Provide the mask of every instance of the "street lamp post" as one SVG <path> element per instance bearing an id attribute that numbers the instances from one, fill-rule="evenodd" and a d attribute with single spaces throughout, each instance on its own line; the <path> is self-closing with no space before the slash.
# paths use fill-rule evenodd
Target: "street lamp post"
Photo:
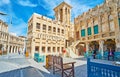
<path id="1" fill-rule="evenodd" d="M 0 15 L 7 15 L 7 14 L 0 12 Z"/>

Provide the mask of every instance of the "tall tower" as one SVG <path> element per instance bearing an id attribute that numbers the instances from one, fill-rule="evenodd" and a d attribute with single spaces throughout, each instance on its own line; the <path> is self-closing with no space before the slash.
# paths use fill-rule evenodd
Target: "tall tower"
<path id="1" fill-rule="evenodd" d="M 66 38 L 65 43 L 65 47 L 68 47 L 70 43 L 68 42 L 70 41 L 69 38 L 71 33 L 69 33 L 73 31 L 70 29 L 74 29 L 70 27 L 74 27 L 73 26 L 71 23 L 71 9 L 72 7 L 68 4 L 66 2 L 62 2 L 62 3 L 58 5 L 58 6 L 54 8 L 55 14 L 55 20 L 60 21 L 62 25 L 60 26 L 64 26 L 65 36 L 65 40 Z"/>
<path id="2" fill-rule="evenodd" d="M 61 23 L 69 25 L 70 24 L 71 14 L 71 9 L 72 7 L 68 4 L 64 2 L 61 3 L 61 4 L 54 8 L 56 20 L 61 22 Z"/>

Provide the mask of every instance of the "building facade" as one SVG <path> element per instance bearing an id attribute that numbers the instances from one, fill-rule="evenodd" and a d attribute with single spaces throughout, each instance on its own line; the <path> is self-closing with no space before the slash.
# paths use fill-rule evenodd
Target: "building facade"
<path id="1" fill-rule="evenodd" d="M 28 21 L 28 31 L 27 40 L 28 38 L 27 45 L 27 52 L 28 50 L 33 58 L 35 52 L 37 52 L 44 55 L 51 54 L 61 54 L 63 49 L 69 46 L 70 42 L 69 39 L 70 39 L 69 37 L 73 38 L 73 33 L 74 29 L 73 25 L 70 21 L 71 13 L 71 6 L 64 2 L 61 3 L 61 4 L 54 8 L 55 14 L 55 20 L 53 20 L 49 18 L 36 13 L 34 13 Z"/>
<path id="2" fill-rule="evenodd" d="M 94 8 L 89 10 L 89 11 L 82 14 L 75 18 L 74 22 L 75 28 L 75 36 L 74 36 L 76 41 L 80 41 L 79 42 L 76 46 L 77 52 L 79 52 L 78 54 L 82 55 L 82 52 L 84 52 L 84 50 L 89 51 L 91 51 L 91 49 L 95 49 L 95 48 L 99 51 L 100 51 L 103 56 L 103 52 L 107 50 L 109 48 L 111 48 L 116 51 L 120 51 L 120 0 L 106 0 L 103 4 L 99 5 Z"/>
<path id="3" fill-rule="evenodd" d="M 15 36 L 9 33 L 8 30 L 8 25 L 4 22 L 1 20 L 0 21 L 0 54 L 7 53 L 17 53 L 19 51 L 23 51 L 24 46 L 23 48 L 24 44 L 24 39 L 20 37 Z"/>

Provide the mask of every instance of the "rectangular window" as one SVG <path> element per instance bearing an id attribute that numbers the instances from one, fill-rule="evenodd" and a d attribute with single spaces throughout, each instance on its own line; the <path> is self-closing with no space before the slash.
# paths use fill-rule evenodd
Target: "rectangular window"
<path id="1" fill-rule="evenodd" d="M 115 31 L 115 26 L 113 21 L 112 21 L 108 23 L 110 24 L 109 25 L 110 31 Z"/>
<path id="2" fill-rule="evenodd" d="M 76 34 L 76 38 L 78 41 L 79 37 L 79 31 L 77 31 Z"/>
<path id="3" fill-rule="evenodd" d="M 53 32 L 56 32 L 56 28 L 54 26 L 53 28 Z"/>
<path id="4" fill-rule="evenodd" d="M 120 25 L 120 18 L 118 19 L 119 21 L 119 27 Z"/>
<path id="5" fill-rule="evenodd" d="M 82 29 L 81 32 L 81 37 L 84 37 L 85 35 L 85 29 Z"/>
<path id="6" fill-rule="evenodd" d="M 45 52 L 45 47 L 42 47 L 42 52 Z"/>
<path id="7" fill-rule="evenodd" d="M 47 25 L 43 24 L 43 30 L 46 30 L 46 26 Z"/>
<path id="8" fill-rule="evenodd" d="M 54 46 L 53 48 L 53 52 L 56 52 L 56 48 Z"/>
<path id="9" fill-rule="evenodd" d="M 35 46 L 35 52 L 39 52 L 39 46 Z"/>
<path id="10" fill-rule="evenodd" d="M 98 25 L 95 25 L 94 28 L 94 34 L 98 34 L 99 33 L 98 30 Z"/>
<path id="11" fill-rule="evenodd" d="M 89 35 L 91 35 L 91 27 L 89 27 L 87 28 L 88 34 Z"/>
<path id="12" fill-rule="evenodd" d="M 51 26 L 48 26 L 48 31 L 51 31 Z"/>
<path id="13" fill-rule="evenodd" d="M 36 23 L 36 29 L 40 29 L 40 23 Z"/>
<path id="14" fill-rule="evenodd" d="M 64 30 L 62 28 L 62 34 L 64 34 Z"/>
<path id="15" fill-rule="evenodd" d="M 48 52 L 51 52 L 51 48 L 49 46 L 48 48 Z"/>
<path id="16" fill-rule="evenodd" d="M 60 29 L 58 27 L 58 33 L 60 33 Z"/>
<path id="17" fill-rule="evenodd" d="M 61 47 L 61 51 L 63 52 L 64 47 Z"/>
<path id="18" fill-rule="evenodd" d="M 60 52 L 60 47 L 57 47 L 57 51 Z"/>

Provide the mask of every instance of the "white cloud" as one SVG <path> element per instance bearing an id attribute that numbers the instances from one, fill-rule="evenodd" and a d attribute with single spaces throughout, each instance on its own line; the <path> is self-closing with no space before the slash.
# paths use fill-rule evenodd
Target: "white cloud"
<path id="1" fill-rule="evenodd" d="M 22 18 L 19 18 L 17 17 L 12 9 L 12 8 L 11 6 L 9 10 L 4 10 L 1 12 L 7 13 L 9 13 L 5 16 L 0 15 L 0 19 L 1 19 L 8 24 L 8 29 L 10 33 L 15 33 L 18 35 L 16 36 L 22 35 L 26 36 L 27 24 L 27 22 L 24 22 Z M 10 24 L 11 22 L 12 20 L 12 25 Z"/>
<path id="2" fill-rule="evenodd" d="M 71 16 L 72 20 L 72 22 L 74 18 L 84 12 L 93 7 L 88 6 L 85 2 L 84 4 L 84 1 L 74 0 L 75 1 L 69 0 L 64 0 L 65 2 L 72 6 L 71 14 L 72 18 Z M 64 1 L 62 0 L 51 0 L 47 1 L 49 0 L 44 0 L 44 4 L 41 3 L 41 0 L 37 0 L 39 1 L 39 5 L 40 5 L 46 9 L 49 10 L 48 16 L 51 16 L 49 15 L 54 16 L 54 11 L 52 10 L 62 2 Z M 80 4 L 80 2 L 81 2 L 81 3 Z"/>
<path id="3" fill-rule="evenodd" d="M 0 6 L 3 6 L 5 4 L 9 4 L 10 2 L 10 0 L 0 0 Z"/>
<path id="4" fill-rule="evenodd" d="M 8 30 L 10 33 L 14 33 L 18 35 L 17 36 L 21 35 L 26 36 L 27 27 L 27 23 L 22 20 L 24 19 L 18 18 L 16 17 L 13 11 L 10 11 L 12 12 L 8 14 L 10 15 L 4 16 L 0 16 L 1 19 L 8 24 Z M 12 20 L 12 24 L 10 23 Z M 11 17 L 12 17 L 12 18 L 11 19 Z"/>
<path id="5" fill-rule="evenodd" d="M 10 25 L 9 26 L 9 32 L 16 33 L 18 37 L 20 35 L 26 36 L 27 25 L 26 21 L 25 23 L 22 19 L 18 18 L 15 18 L 17 19 L 17 22 L 11 22 L 14 24 Z M 16 20 L 11 20 L 14 21 Z"/>
<path id="6" fill-rule="evenodd" d="M 38 1 L 39 5 L 41 6 L 48 11 L 47 17 L 48 16 L 54 16 L 54 11 L 53 10 L 56 6 L 62 2 L 62 0 L 49 0 L 49 1 L 47 0 L 43 0 L 43 2 L 41 3 L 42 0 L 39 0 Z"/>
<path id="7" fill-rule="evenodd" d="M 10 0 L 1 0 L 4 2 L 2 3 L 9 4 L 10 2 Z"/>
<path id="8" fill-rule="evenodd" d="M 37 5 L 38 4 L 34 4 L 32 3 L 28 0 L 18 0 L 18 3 L 23 6 L 36 7 Z"/>
<path id="9" fill-rule="evenodd" d="M 71 20 L 73 21 L 75 17 L 83 13 L 84 11 L 85 13 L 88 9 L 93 8 L 89 6 L 83 1 L 80 2 L 79 0 L 73 0 L 75 1 L 70 0 L 66 0 L 64 1 L 72 6 L 71 14 L 72 18 L 71 16 L 72 19 Z"/>
<path id="10" fill-rule="evenodd" d="M 27 31 L 26 33 L 27 29 L 27 22 L 25 22 L 22 18 L 18 18 L 12 10 L 11 11 L 9 17 L 7 20 L 8 22 L 8 29 L 10 33 L 14 33 L 18 36 L 22 35 L 25 36 L 26 36 Z M 12 21 L 12 25 L 11 23 Z"/>

